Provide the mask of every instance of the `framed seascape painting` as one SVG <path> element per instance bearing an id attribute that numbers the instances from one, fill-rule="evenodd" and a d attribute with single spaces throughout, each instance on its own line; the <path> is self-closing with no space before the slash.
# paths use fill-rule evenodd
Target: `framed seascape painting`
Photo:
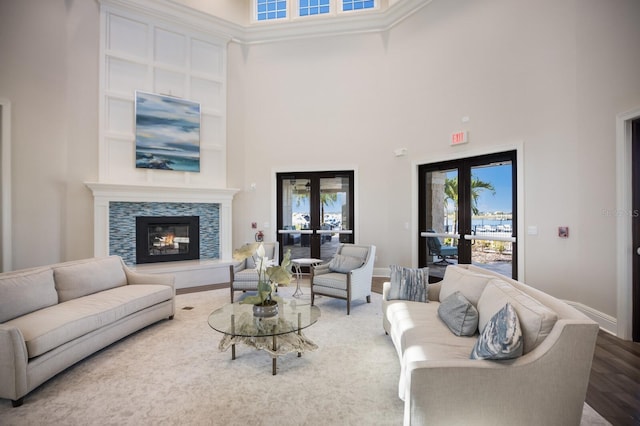
<path id="1" fill-rule="evenodd" d="M 179 98 L 136 91 L 135 113 L 136 125 L 136 168 L 141 168 L 193 172 L 200 172 L 200 104 Z"/>

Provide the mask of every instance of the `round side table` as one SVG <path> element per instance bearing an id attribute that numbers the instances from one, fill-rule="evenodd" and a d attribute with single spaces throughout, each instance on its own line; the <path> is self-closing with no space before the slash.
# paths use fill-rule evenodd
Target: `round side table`
<path id="1" fill-rule="evenodd" d="M 319 264 L 323 262 L 321 259 L 313 258 L 301 258 L 297 259 L 291 259 L 293 269 L 294 269 L 296 276 L 296 289 L 292 297 L 300 298 L 303 294 L 303 293 L 300 287 L 300 279 L 302 274 L 301 267 L 305 266 L 312 267 Z"/>

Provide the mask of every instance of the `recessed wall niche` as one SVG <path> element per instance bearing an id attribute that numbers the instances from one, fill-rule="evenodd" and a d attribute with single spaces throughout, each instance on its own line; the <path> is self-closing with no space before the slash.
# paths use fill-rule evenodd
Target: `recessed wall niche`
<path id="1" fill-rule="evenodd" d="M 113 4 L 103 1 L 101 5 L 102 24 L 101 29 L 102 60 L 101 73 L 101 102 L 100 107 L 101 121 L 99 147 L 99 181 L 133 184 L 184 186 L 198 186 L 220 188 L 226 188 L 226 81 L 227 39 L 193 29 L 198 27 L 180 19 L 170 22 L 126 8 L 124 4 Z M 200 146 L 201 168 L 199 173 L 145 169 L 135 169 L 135 90 L 183 98 L 201 103 L 201 123 Z"/>

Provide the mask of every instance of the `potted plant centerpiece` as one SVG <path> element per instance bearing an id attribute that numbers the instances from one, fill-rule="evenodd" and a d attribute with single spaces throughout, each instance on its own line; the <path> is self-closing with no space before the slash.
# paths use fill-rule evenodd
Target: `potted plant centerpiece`
<path id="1" fill-rule="evenodd" d="M 269 259 L 265 255 L 265 250 L 262 242 L 256 243 L 246 244 L 233 252 L 233 257 L 235 261 L 243 261 L 249 257 L 253 257 L 258 275 L 258 280 L 257 295 L 248 296 L 239 302 L 242 304 L 253 304 L 253 311 L 255 316 L 260 317 L 266 317 L 275 316 L 278 312 L 278 303 L 283 300 L 273 294 L 279 284 L 285 285 L 290 283 L 292 275 L 291 268 L 291 251 L 288 249 L 281 264 L 277 265 L 273 259 Z"/>

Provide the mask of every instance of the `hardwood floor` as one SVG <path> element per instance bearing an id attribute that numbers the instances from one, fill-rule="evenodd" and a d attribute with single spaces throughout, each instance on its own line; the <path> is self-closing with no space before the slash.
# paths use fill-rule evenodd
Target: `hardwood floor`
<path id="1" fill-rule="evenodd" d="M 600 331 L 597 340 L 586 401 L 590 406 L 614 426 L 640 426 L 640 343 L 636 343 L 622 340 L 605 332 Z M 228 288 L 228 283 L 209 286 L 178 290 L 178 294 L 196 291 L 209 290 L 221 288 Z M 388 278 L 374 277 L 372 281 L 372 290 L 377 293 L 382 293 L 382 285 Z"/>
<path id="2" fill-rule="evenodd" d="M 640 426 L 640 343 L 636 343 L 622 340 L 601 330 L 598 336 L 587 395 L 586 402 L 614 426 L 623 425 L 629 425 Z"/>

